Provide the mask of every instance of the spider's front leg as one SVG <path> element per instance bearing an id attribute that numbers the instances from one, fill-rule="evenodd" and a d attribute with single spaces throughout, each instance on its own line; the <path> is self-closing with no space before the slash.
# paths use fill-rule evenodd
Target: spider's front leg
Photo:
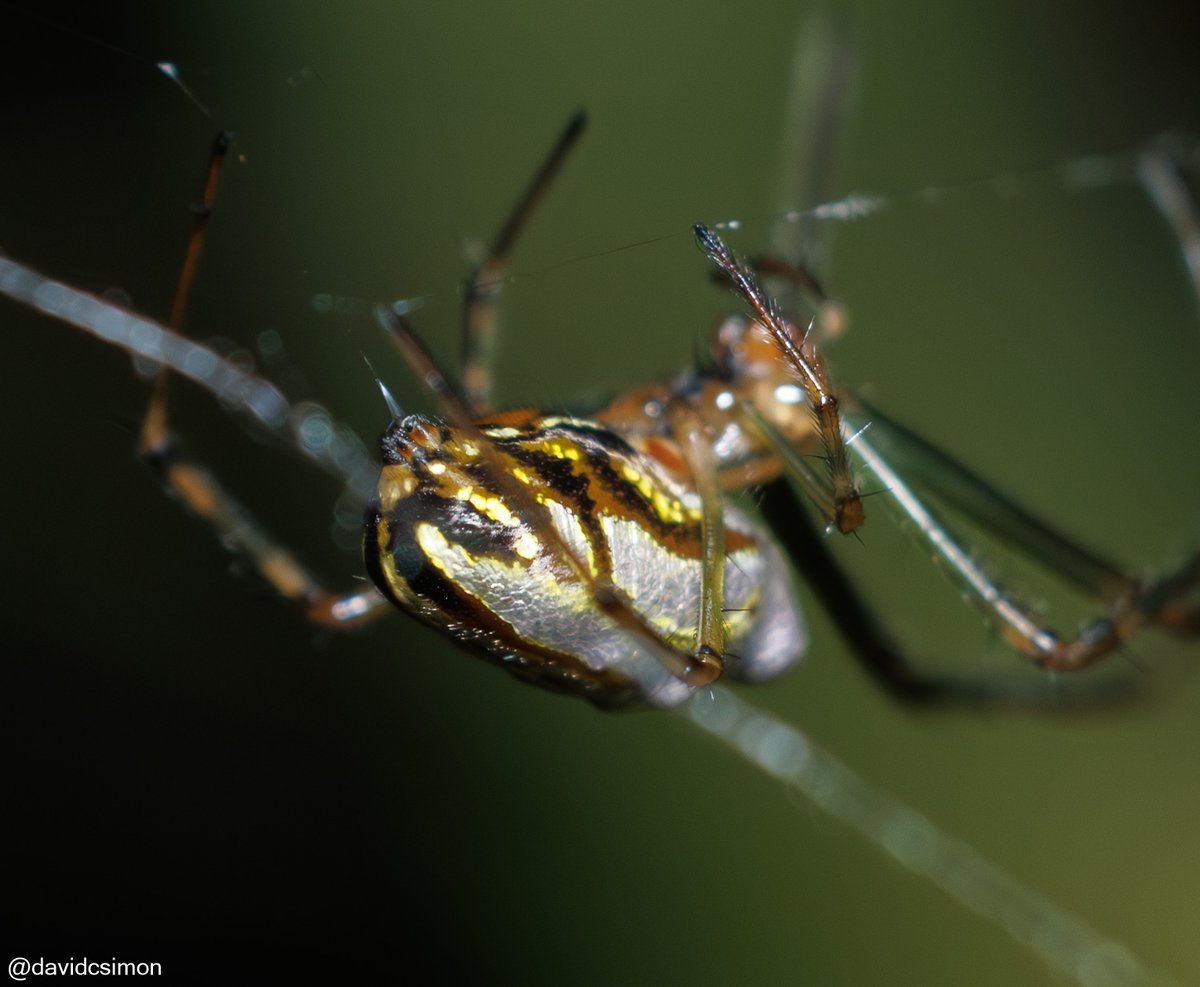
<path id="1" fill-rule="evenodd" d="M 492 410 L 492 379 L 491 358 L 498 327 L 496 309 L 508 268 L 509 257 L 521 233 L 582 135 L 587 123 L 585 112 L 580 111 L 571 118 L 491 244 L 487 256 L 466 281 L 462 317 L 462 384 L 463 396 L 477 418 Z"/>
<path id="2" fill-rule="evenodd" d="M 776 302 L 762 290 L 752 269 L 738 260 L 715 232 L 702 225 L 696 225 L 693 231 L 699 246 L 729 279 L 735 289 L 750 306 L 757 321 L 772 337 L 783 359 L 806 394 L 816 427 L 827 469 L 827 496 L 818 501 L 819 506 L 828 501 L 829 520 L 844 534 L 852 533 L 864 523 L 865 517 L 861 497 L 850 466 L 838 397 L 832 386 L 819 353 L 806 338 L 797 339 L 794 328 L 782 315 Z"/>
<path id="3" fill-rule="evenodd" d="M 209 469 L 187 456 L 178 437 L 170 430 L 168 409 L 170 368 L 164 363 L 156 373 L 151 396 L 139 435 L 139 454 L 161 480 L 164 487 L 216 531 L 222 542 L 253 565 L 277 592 L 300 607 L 306 618 L 320 626 L 344 630 L 388 611 L 382 596 L 372 588 L 341 595 L 330 593 L 291 552 L 273 540 Z M 203 248 L 208 221 L 215 201 L 221 168 L 234 136 L 224 131 L 216 137 L 175 293 L 167 333 L 181 334 Z"/>

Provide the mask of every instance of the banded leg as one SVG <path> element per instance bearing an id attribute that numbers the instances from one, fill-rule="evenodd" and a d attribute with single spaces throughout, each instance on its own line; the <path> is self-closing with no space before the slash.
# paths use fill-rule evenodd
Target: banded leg
<path id="1" fill-rule="evenodd" d="M 170 331 L 181 333 L 204 244 L 206 230 L 215 200 L 222 166 L 226 155 L 233 141 L 233 134 L 222 130 L 214 140 L 200 200 L 196 205 L 193 226 L 173 298 L 168 324 Z M 166 366 L 161 366 L 155 376 L 151 397 L 142 425 L 139 446 L 144 456 L 165 444 L 168 431 L 167 411 L 170 371 Z"/>
<path id="2" fill-rule="evenodd" d="M 463 316 L 462 367 L 463 395 L 477 419 L 491 410 L 491 355 L 497 328 L 496 310 L 511 251 L 521 231 L 550 187 L 572 149 L 577 143 L 586 125 L 586 116 L 582 111 L 573 116 L 492 243 L 487 258 L 467 280 Z"/>
<path id="3" fill-rule="evenodd" d="M 377 590 L 370 588 L 339 595 L 328 592 L 294 555 L 271 538 L 240 503 L 228 494 L 212 472 L 183 455 L 175 438 L 167 433 L 158 445 L 142 448 L 142 457 L 159 477 L 165 488 L 214 529 L 224 545 L 249 562 L 280 595 L 300 608 L 306 619 L 327 629 L 346 630 L 391 611 L 391 607 Z"/>
<path id="4" fill-rule="evenodd" d="M 386 601 L 374 588 L 341 595 L 330 594 L 291 553 L 270 538 L 241 504 L 228 494 L 211 471 L 186 457 L 168 424 L 169 368 L 164 362 L 156 374 L 151 397 L 139 436 L 139 454 L 158 476 L 164 487 L 215 530 L 224 544 L 251 563 L 280 594 L 300 607 L 308 619 L 321 626 L 343 629 L 387 612 Z M 176 335 L 181 332 L 204 243 L 206 229 L 215 199 L 221 167 L 234 136 L 224 131 L 215 139 L 200 201 L 173 300 L 168 330 Z"/>

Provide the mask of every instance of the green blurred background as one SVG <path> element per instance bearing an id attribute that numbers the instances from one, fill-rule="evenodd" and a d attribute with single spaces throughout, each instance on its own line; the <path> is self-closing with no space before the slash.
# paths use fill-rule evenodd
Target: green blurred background
<path id="1" fill-rule="evenodd" d="M 4 303 L 6 640 L 5 946 L 9 955 L 167 960 L 171 980 L 262 982 L 299 968 L 349 981 L 370 972 L 406 979 L 424 961 L 493 982 L 1064 983 L 994 929 L 670 715 L 611 716 L 516 684 L 400 616 L 347 639 L 324 639 L 295 618 L 159 491 L 131 451 L 147 390 L 119 351 Z M 5 102 L 0 249 L 88 290 L 122 289 L 140 311 L 165 315 L 212 132 L 235 128 L 244 160 L 228 168 L 190 322 L 193 333 L 250 342 L 267 327 L 283 334 L 292 395 L 322 401 L 372 441 L 385 417 L 362 352 L 410 407 L 422 400 L 364 312 L 338 318 L 313 311 L 318 292 L 365 300 L 426 295 L 419 323 L 438 354 L 452 362 L 464 244 L 491 234 L 569 113 L 586 106 L 593 125 L 520 249 L 505 306 L 500 399 L 552 408 L 588 389 L 616 390 L 683 365 L 730 300 L 713 287 L 687 232 L 693 222 L 744 219 L 743 251 L 767 242 L 794 39 L 810 11 L 802 4 L 330 4 L 304 3 L 103 5 L 89 15 L 0 3 Z M 837 192 L 908 192 L 1012 174 L 1011 195 L 985 181 L 932 206 L 903 205 L 836 231 L 828 286 L 848 304 L 854 329 L 830 356 L 837 374 L 1105 553 L 1149 567 L 1200 542 L 1196 311 L 1169 236 L 1133 187 L 1066 195 L 1034 170 L 1088 152 L 1124 152 L 1165 127 L 1200 129 L 1194 33 L 1174 5 L 863 3 L 836 5 L 862 46 L 859 98 L 841 147 Z M 1072 717 L 918 715 L 890 704 L 858 673 L 822 615 L 814 613 L 811 655 L 799 672 L 753 696 L 877 783 L 1183 983 L 1200 981 L 1200 715 L 1195 648 L 1148 635 L 1112 667 L 1155 693 L 1136 709 Z M 178 421 L 199 453 L 335 586 L 350 586 L 361 565 L 329 536 L 334 484 L 240 433 L 205 396 L 178 386 Z M 937 666 L 995 677 L 1018 667 L 879 511 L 860 542 L 838 546 L 905 640 Z M 153 69 L 160 58 L 175 61 L 209 119 Z"/>

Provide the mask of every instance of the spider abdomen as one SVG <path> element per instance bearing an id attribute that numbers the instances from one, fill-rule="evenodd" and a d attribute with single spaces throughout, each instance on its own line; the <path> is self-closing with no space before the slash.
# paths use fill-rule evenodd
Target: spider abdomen
<path id="1" fill-rule="evenodd" d="M 672 482 L 649 460 L 601 425 L 581 419 L 524 415 L 465 431 L 416 415 L 394 422 L 386 434 L 378 504 L 367 520 L 366 563 L 378 586 L 397 604 L 523 678 L 549 688 L 581 694 L 603 706 L 621 705 L 639 699 L 664 707 L 684 701 L 691 689 L 661 666 L 650 643 L 621 628 L 597 599 L 597 587 L 612 588 L 663 643 L 686 656 L 695 646 L 704 560 L 700 508 L 696 494 Z M 781 555 L 760 528 L 736 508 L 725 505 L 724 608 L 729 672 L 741 678 L 763 681 L 798 661 L 805 644 L 804 627 Z"/>

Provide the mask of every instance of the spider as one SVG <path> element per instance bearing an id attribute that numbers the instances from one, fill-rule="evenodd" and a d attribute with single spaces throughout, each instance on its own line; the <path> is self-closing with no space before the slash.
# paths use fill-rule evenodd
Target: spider
<path id="1" fill-rule="evenodd" d="M 604 685 L 594 689 L 580 689 L 584 694 L 612 702 L 635 702 L 649 696 L 669 701 L 671 696 L 653 692 L 656 687 L 679 693 L 679 688 L 675 683 L 682 680 L 668 671 L 665 676 L 661 676 L 649 683 L 645 683 L 635 678 L 633 686 L 621 684 L 614 686 Z M 858 456 L 862 440 L 876 440 L 881 430 L 879 422 L 883 421 L 882 416 L 878 418 L 868 412 L 864 414 L 863 409 L 857 409 L 857 418 L 848 405 L 844 391 L 839 391 L 839 395 L 843 396 L 843 408 L 853 425 L 847 432 L 848 436 L 855 434 L 856 429 L 870 419 L 873 423 L 868 431 L 864 433 L 860 440 L 851 445 L 849 454 L 857 472 L 862 472 L 862 463 Z M 943 683 L 934 683 L 932 689 L 925 683 L 918 682 L 909 688 L 907 673 L 902 673 L 900 690 L 933 696 L 964 696 L 970 701 L 973 696 L 970 688 L 943 688 Z M 867 525 L 859 532 L 866 539 L 869 548 L 872 529 L 887 517 L 886 501 L 883 496 L 865 498 Z M 735 644 L 727 647 L 723 661 L 729 666 L 729 673 L 736 673 L 741 665 L 746 659 L 746 655 L 738 652 L 744 649 Z M 812 491 L 819 497 L 828 481 L 820 458 L 811 461 L 816 467 L 815 485 L 811 485 Z M 748 324 L 743 313 L 728 321 L 729 331 L 744 331 Z M 772 501 L 777 497 L 785 497 L 789 496 L 786 492 L 778 493 L 771 491 L 767 498 L 767 510 L 772 510 Z M 658 658 L 653 656 L 649 660 L 653 662 L 651 674 L 658 675 Z M 780 530 L 785 530 L 793 525 L 794 518 L 787 518 L 787 524 L 779 524 Z M 586 420 L 597 421 L 597 412 L 595 408 L 589 414 Z M 622 434 L 616 426 L 609 426 L 607 431 L 618 435 Z M 824 581 L 824 585 L 832 585 L 838 580 L 830 574 L 830 578 Z M 814 337 L 816 344 L 821 342 L 820 329 L 816 329 Z M 907 467 L 901 473 L 907 480 L 913 475 Z M 796 329 L 803 331 L 804 325 L 803 320 L 797 320 Z M 867 487 L 879 485 L 868 475 Z M 690 647 L 682 649 L 687 655 L 687 660 L 691 661 Z M 818 539 L 823 544 L 828 541 L 838 539 L 831 537 Z M 647 641 L 647 649 L 654 652 L 654 643 Z M 641 630 L 630 629 L 629 634 L 641 635 Z M 788 386 L 797 386 L 789 376 Z M 653 429 L 647 429 L 647 436 L 653 437 Z M 635 422 L 641 420 L 636 417 L 624 419 Z M 376 612 L 386 612 L 386 608 L 379 608 Z M 541 684 L 546 684 L 550 679 L 540 680 Z M 910 445 L 906 447 L 911 451 L 916 447 Z M 688 672 L 688 668 L 680 668 L 679 671 Z M 787 513 L 787 508 L 782 508 L 781 513 Z M 805 505 L 804 510 L 810 510 L 809 505 Z M 821 527 L 819 521 L 814 527 Z M 690 645 L 691 641 L 680 643 Z M 684 684 L 690 688 L 690 681 Z M 617 615 L 626 618 L 625 614 Z M 743 300 L 742 305 L 748 307 Z"/>
<path id="2" fill-rule="evenodd" d="M 924 677 L 911 666 L 836 562 L 794 491 L 802 489 L 830 530 L 852 535 L 867 519 L 852 456 L 876 477 L 918 536 L 1007 643 L 1035 665 L 1053 671 L 1076 671 L 1102 659 L 1147 624 L 1191 635 L 1200 630 L 1200 553 L 1160 578 L 1143 579 L 1063 536 L 877 408 L 833 385 L 820 351 L 818 315 L 802 331 L 711 228 L 696 226 L 695 239 L 750 310 L 722 321 L 712 336 L 708 365 L 625 393 L 587 417 L 492 409 L 487 351 L 495 330 L 495 305 L 512 244 L 584 128 L 582 114 L 572 119 L 502 230 L 465 292 L 463 387 L 453 385 L 408 326 L 403 303 L 379 310 L 378 317 L 441 408 L 443 419 L 403 413 L 384 390 L 394 416 L 381 441 L 383 467 L 365 528 L 364 560 L 375 587 L 340 596 L 329 593 L 292 555 L 265 536 L 208 471 L 181 454 L 168 429 L 166 372 L 160 372 L 142 431 L 142 453 L 168 486 L 312 620 L 329 627 L 352 626 L 380 615 L 385 598 L 529 683 L 586 697 L 599 706 L 677 705 L 727 672 L 749 681 L 770 680 L 801 658 L 806 634 L 779 549 L 765 528 L 724 499 L 725 491 L 761 486 L 763 514 L 863 665 L 894 695 L 911 702 L 1008 703 L 1017 697 L 1001 686 Z M 928 497 L 949 505 L 1048 566 L 1053 573 L 1103 604 L 1103 613 L 1072 637 L 1059 637 L 998 584 L 927 503 Z M 261 418 L 281 420 L 268 386 L 192 349 L 178 352 L 182 338 L 153 332 L 141 351 L 177 369 L 204 364 L 192 377 Z M 181 327 L 229 134 L 218 138 L 168 325 Z M 776 260 L 760 263 L 812 297 L 830 324 L 839 318 L 812 273 Z M 44 286 L 27 290 L 10 264 L 10 292 L 71 321 L 79 316 Z M 1158 155 L 1146 154 L 1142 170 L 1161 201 L 1179 192 L 1182 183 Z M 1177 197 L 1167 210 L 1181 228 L 1190 221 Z M 134 330 L 113 330 L 132 351 Z"/>

